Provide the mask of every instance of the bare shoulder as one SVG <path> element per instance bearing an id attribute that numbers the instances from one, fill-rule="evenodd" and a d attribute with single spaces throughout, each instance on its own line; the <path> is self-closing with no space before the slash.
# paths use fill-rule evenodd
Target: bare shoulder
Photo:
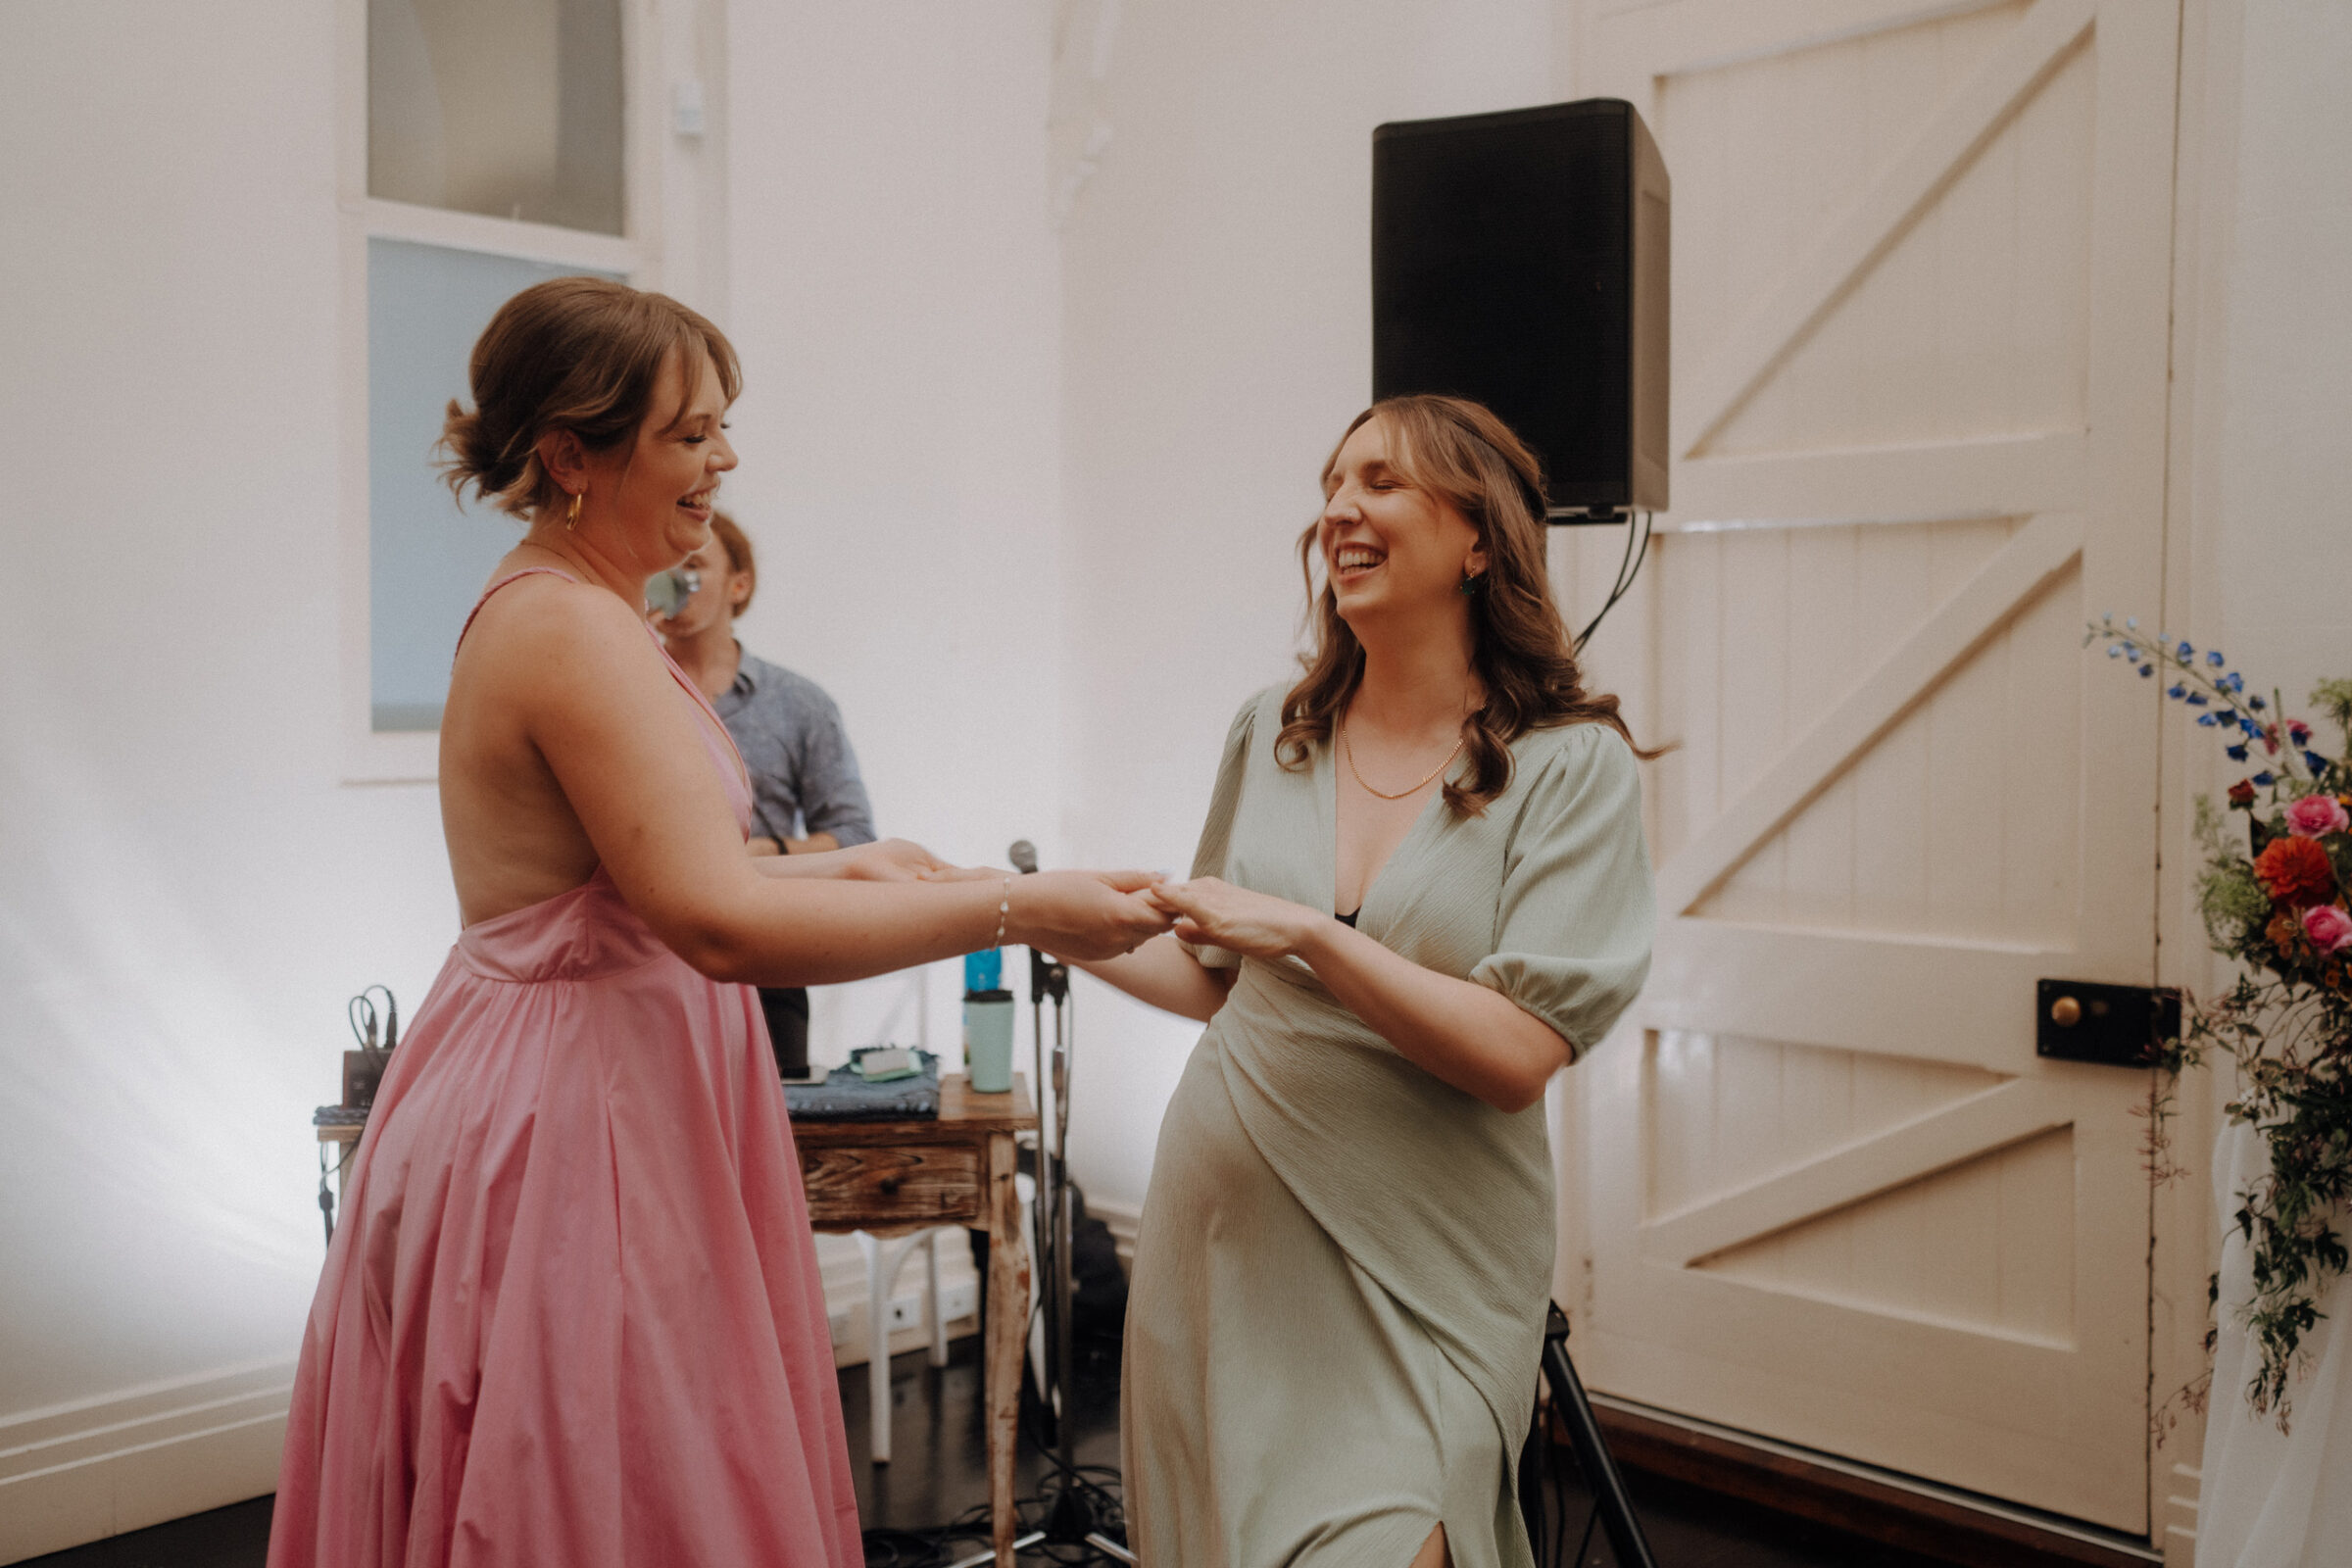
<path id="1" fill-rule="evenodd" d="M 651 673 L 660 669 L 660 658 L 646 630 L 630 608 L 609 590 L 545 574 L 536 574 L 504 587 L 482 606 L 460 651 L 458 678 L 471 674 L 498 684 L 553 676 L 567 684 L 597 685 L 628 671 Z"/>
<path id="2" fill-rule="evenodd" d="M 465 640 L 468 650 L 478 641 L 513 651 L 544 647 L 551 652 L 587 652 L 611 642 L 647 644 L 646 632 L 628 607 L 610 590 L 536 571 L 502 588 L 482 604 Z"/>
<path id="3" fill-rule="evenodd" d="M 612 725 L 662 727 L 669 716 L 668 677 L 656 644 L 628 606 L 609 590 L 541 573 L 507 585 L 484 604 L 460 650 L 452 679 L 450 715 L 484 720 L 498 733 L 526 735 L 543 751 L 606 733 Z"/>

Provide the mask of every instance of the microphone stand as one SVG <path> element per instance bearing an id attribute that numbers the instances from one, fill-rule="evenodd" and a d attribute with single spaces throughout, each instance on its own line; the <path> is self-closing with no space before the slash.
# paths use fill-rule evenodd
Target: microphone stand
<path id="1" fill-rule="evenodd" d="M 1069 1052 L 1067 965 L 1032 949 L 1031 956 L 1031 994 L 1037 1080 L 1042 1089 L 1034 1228 L 1038 1239 L 1042 1305 L 1051 1386 L 1043 1390 L 1054 1438 L 1066 1465 L 1070 1442 L 1065 1407 L 1070 1365 L 1068 1241 L 1071 1218 L 1066 1162 Z M 1050 1034 L 1044 1008 L 1048 999 L 1054 1004 Z"/>
<path id="2" fill-rule="evenodd" d="M 1038 1393 L 1062 1479 L 1045 1531 L 1048 1543 L 1085 1545 L 1102 1525 L 1075 1481 L 1074 1362 L 1071 1255 L 1074 1206 L 1067 1171 L 1066 1151 L 1073 1031 L 1069 1009 L 1069 967 L 1033 947 L 1030 952 L 1030 998 L 1032 1004 L 1035 1082 L 1040 1086 L 1041 1112 L 1032 1228 L 1036 1240 L 1046 1369 Z M 1034 850 L 1024 841 L 1014 846 L 1009 858 L 1024 875 L 1037 869 Z M 1052 1030 L 1048 1031 L 1044 1004 L 1053 1003 Z"/>

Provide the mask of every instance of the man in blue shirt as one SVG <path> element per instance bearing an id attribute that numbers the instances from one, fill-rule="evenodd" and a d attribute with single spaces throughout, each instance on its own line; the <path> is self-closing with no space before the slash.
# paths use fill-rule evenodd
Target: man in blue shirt
<path id="1" fill-rule="evenodd" d="M 753 785 L 755 836 L 749 844 L 754 855 L 813 853 L 869 843 L 876 838 L 868 798 L 836 704 L 813 680 L 743 652 L 734 635 L 734 619 L 749 608 L 757 585 L 756 559 L 749 538 L 732 518 L 720 512 L 712 515 L 711 539 L 682 564 L 699 578 L 699 588 L 671 612 L 651 617 L 673 659 L 710 701 L 741 751 Z M 760 991 L 780 1069 L 790 1076 L 806 1075 L 808 1005 L 806 989 Z"/>

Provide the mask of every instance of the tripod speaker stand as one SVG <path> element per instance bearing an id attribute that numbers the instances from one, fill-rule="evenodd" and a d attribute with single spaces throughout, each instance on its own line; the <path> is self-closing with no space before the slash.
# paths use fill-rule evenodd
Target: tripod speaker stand
<path id="1" fill-rule="evenodd" d="M 1562 1422 L 1585 1480 L 1593 1494 L 1595 1512 L 1609 1539 L 1618 1568 L 1658 1568 L 1616 1465 L 1608 1450 L 1591 1403 L 1566 1350 L 1570 1323 L 1556 1302 L 1548 1305 L 1542 1363 L 1556 1418 Z"/>

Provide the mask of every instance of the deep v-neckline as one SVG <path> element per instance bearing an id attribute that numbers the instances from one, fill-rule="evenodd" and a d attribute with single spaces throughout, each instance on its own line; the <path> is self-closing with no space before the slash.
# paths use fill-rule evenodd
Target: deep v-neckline
<path id="1" fill-rule="evenodd" d="M 1328 829 L 1319 836 L 1327 858 L 1321 884 L 1328 912 L 1338 918 L 1337 874 L 1340 856 L 1337 787 L 1338 752 L 1336 725 L 1332 738 L 1315 750 L 1316 771 Z M 1456 761 L 1451 760 L 1437 781 L 1440 787 L 1424 801 L 1409 827 L 1365 880 L 1355 911 L 1357 930 L 1364 930 L 1363 917 L 1368 913 L 1389 870 L 1412 849 L 1428 828 L 1431 817 L 1444 799 L 1444 784 L 1449 780 Z"/>

